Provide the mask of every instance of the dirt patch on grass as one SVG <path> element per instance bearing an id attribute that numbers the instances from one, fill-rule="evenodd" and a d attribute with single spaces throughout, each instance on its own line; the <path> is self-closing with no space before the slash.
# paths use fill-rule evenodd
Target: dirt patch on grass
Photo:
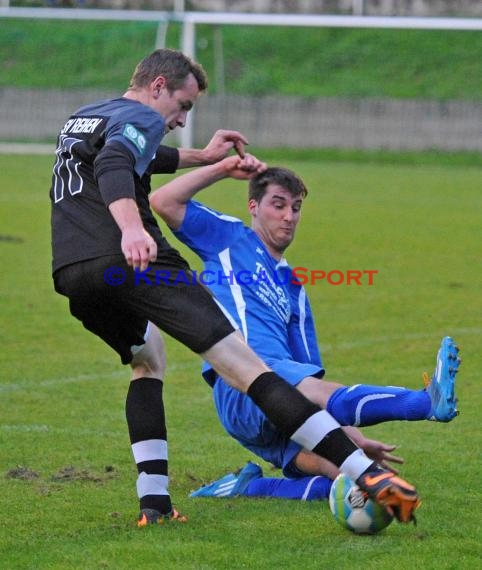
<path id="1" fill-rule="evenodd" d="M 7 471 L 6 476 L 7 479 L 18 479 L 28 481 L 35 480 L 40 477 L 39 473 L 28 468 L 24 466 L 18 466 L 14 468 Z"/>
<path id="2" fill-rule="evenodd" d="M 61 468 L 47 480 L 55 483 L 65 483 L 77 481 L 101 483 L 111 479 L 116 476 L 116 469 L 112 466 L 106 466 L 103 472 L 98 472 L 87 469 L 81 469 L 71 465 Z M 9 470 L 5 475 L 7 479 L 14 479 L 28 481 L 32 481 L 41 479 L 39 473 L 25 466 L 17 466 Z"/>
<path id="3" fill-rule="evenodd" d="M 62 468 L 53 475 L 50 479 L 52 482 L 57 482 L 88 481 L 98 483 L 100 483 L 114 476 L 115 470 L 112 466 L 106 466 L 103 473 L 99 473 L 86 469 L 80 469 L 71 465 Z"/>

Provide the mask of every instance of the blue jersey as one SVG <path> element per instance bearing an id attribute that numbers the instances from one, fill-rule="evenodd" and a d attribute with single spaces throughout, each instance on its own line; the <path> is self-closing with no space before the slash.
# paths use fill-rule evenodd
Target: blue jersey
<path id="1" fill-rule="evenodd" d="M 273 371 L 293 385 L 310 376 L 323 377 L 324 371 L 319 352 L 311 309 L 304 289 L 294 277 L 285 259 L 278 261 L 272 257 L 258 236 L 240 220 L 217 212 L 191 200 L 187 205 L 186 214 L 181 227 L 174 234 L 200 256 L 204 263 L 204 271 L 197 276 L 200 281 L 209 286 L 219 301 L 233 317 L 249 344 Z M 234 389 L 217 377 L 214 371 L 206 363 L 203 373 L 204 377 L 213 387 L 213 397 L 219 418 L 226 431 L 242 445 L 268 462 L 282 469 L 287 477 L 300 476 L 292 462 L 302 447 L 284 436 L 267 418 L 248 396 Z"/>
<path id="2" fill-rule="evenodd" d="M 79 261 L 107 255 L 121 253 L 121 233 L 100 194 L 95 177 L 95 161 L 100 151 L 108 144 L 123 145 L 128 151 L 134 163 L 125 166 L 133 171 L 135 187 L 135 197 L 145 228 L 159 244 L 162 235 L 149 207 L 148 194 L 150 187 L 149 167 L 164 135 L 165 123 L 161 115 L 149 107 L 136 101 L 124 98 L 96 102 L 78 109 L 64 124 L 57 139 L 56 160 L 53 169 L 51 195 L 52 209 L 52 225 L 53 269 Z"/>
<path id="3" fill-rule="evenodd" d="M 195 201 L 189 201 L 181 227 L 175 232 L 176 237 L 198 254 L 204 262 L 204 271 L 198 275 L 199 280 L 208 285 L 220 302 L 235 320 L 251 348 L 270 366 L 272 362 L 285 360 L 309 364 L 320 374 L 322 367 L 310 305 L 304 288 L 294 276 L 285 259 L 279 261 L 273 258 L 257 234 L 240 220 L 217 212 Z"/>

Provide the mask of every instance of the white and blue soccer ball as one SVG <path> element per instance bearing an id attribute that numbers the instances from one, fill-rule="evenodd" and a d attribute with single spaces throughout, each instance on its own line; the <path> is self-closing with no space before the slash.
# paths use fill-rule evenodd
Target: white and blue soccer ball
<path id="1" fill-rule="evenodd" d="M 330 509 L 335 519 L 340 525 L 356 534 L 373 534 L 378 532 L 385 528 L 392 522 L 393 518 L 382 506 L 369 499 L 365 493 L 361 491 L 357 485 L 344 474 L 340 474 L 335 479 L 330 490 L 329 501 Z"/>

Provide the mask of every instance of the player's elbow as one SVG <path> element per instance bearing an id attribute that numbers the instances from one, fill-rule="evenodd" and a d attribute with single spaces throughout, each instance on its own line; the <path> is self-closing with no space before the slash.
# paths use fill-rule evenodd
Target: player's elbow
<path id="1" fill-rule="evenodd" d="M 175 230 L 179 228 L 182 222 L 184 216 L 185 208 L 184 206 L 174 201 L 170 200 L 166 196 L 162 196 L 162 191 L 155 191 L 149 198 L 150 205 L 153 211 L 162 218 L 165 223 L 172 229 Z"/>
<path id="2" fill-rule="evenodd" d="M 151 207 L 154 212 L 164 219 L 170 212 L 173 208 L 172 201 L 167 199 L 167 197 L 162 195 L 162 188 L 152 193 L 149 197 L 149 202 Z"/>

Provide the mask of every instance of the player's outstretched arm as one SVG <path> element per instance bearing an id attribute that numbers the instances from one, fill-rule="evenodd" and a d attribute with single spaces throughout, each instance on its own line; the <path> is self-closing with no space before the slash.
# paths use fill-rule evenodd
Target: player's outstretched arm
<path id="1" fill-rule="evenodd" d="M 232 155 L 214 164 L 202 167 L 178 177 L 157 189 L 150 197 L 150 204 L 154 211 L 173 229 L 178 229 L 183 221 L 187 204 L 196 193 L 227 177 L 243 180 L 247 180 L 257 173 L 266 169 L 266 164 L 260 161 L 251 155 L 247 155 L 242 159 L 236 155 Z"/>
<path id="2" fill-rule="evenodd" d="M 377 462 L 381 466 L 388 469 L 397 474 L 399 472 L 393 467 L 393 463 L 400 464 L 404 462 L 402 458 L 391 453 L 396 449 L 395 445 L 388 444 L 375 440 L 366 438 L 360 430 L 351 426 L 344 426 L 343 429 L 348 436 L 362 449 L 369 458 Z"/>
<path id="3" fill-rule="evenodd" d="M 248 142 L 245 136 L 238 131 L 230 130 L 217 130 L 207 145 L 202 149 L 179 149 L 179 163 L 178 168 L 186 168 L 213 164 L 227 157 L 231 150 L 235 150 L 239 157 L 244 158 L 245 154 L 245 146 Z"/>

